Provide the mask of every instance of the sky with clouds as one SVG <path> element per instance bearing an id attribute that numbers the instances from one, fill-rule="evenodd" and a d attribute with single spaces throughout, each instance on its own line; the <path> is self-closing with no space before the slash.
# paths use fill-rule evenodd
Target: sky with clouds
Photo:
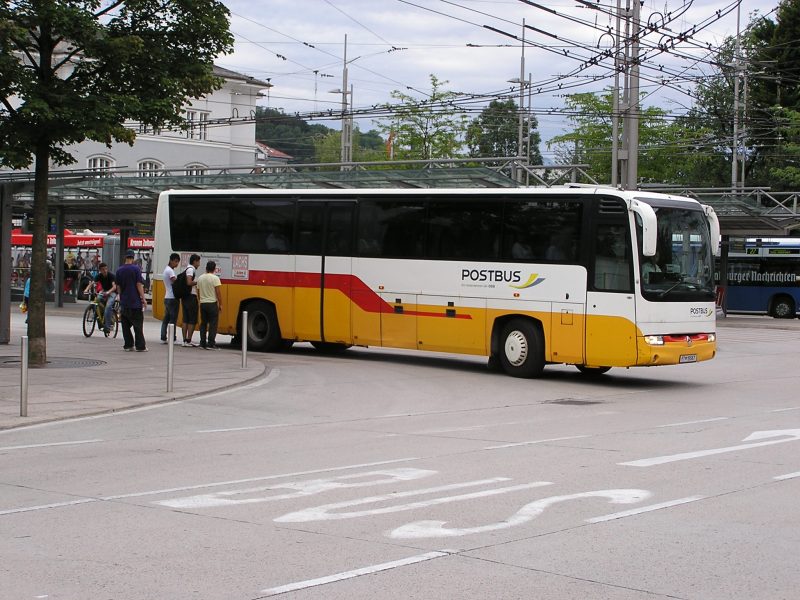
<path id="1" fill-rule="evenodd" d="M 525 80 L 530 81 L 531 100 L 544 141 L 564 131 L 569 122 L 561 109 L 565 93 L 600 90 L 613 84 L 613 67 L 607 56 L 595 66 L 589 63 L 612 46 L 616 0 L 378 0 L 222 0 L 231 12 L 231 29 L 235 36 L 235 53 L 217 59 L 218 65 L 268 81 L 272 86 L 259 104 L 301 115 L 341 111 L 341 90 L 345 35 L 347 39 L 348 83 L 353 85 L 353 107 L 359 112 L 392 101 L 390 94 L 396 89 L 421 100 L 430 92 L 430 74 L 446 82 L 443 88 L 465 94 L 464 103 L 478 112 L 491 98 L 506 95 L 519 99 L 519 88 L 508 80 L 520 78 L 522 21 L 531 28 L 525 32 Z M 654 25 L 643 41 L 642 91 L 648 94 L 647 102 L 679 113 L 692 103 L 687 91 L 695 80 L 713 71 L 706 61 L 725 37 L 736 34 L 736 0 L 645 0 L 641 7 L 642 21 Z M 777 0 L 741 0 L 741 25 L 744 29 L 753 10 L 766 15 L 777 5 Z M 666 53 L 657 49 L 683 33 L 687 35 Z M 361 130 L 375 128 L 374 118 L 358 118 Z M 338 129 L 338 120 L 319 121 Z"/>

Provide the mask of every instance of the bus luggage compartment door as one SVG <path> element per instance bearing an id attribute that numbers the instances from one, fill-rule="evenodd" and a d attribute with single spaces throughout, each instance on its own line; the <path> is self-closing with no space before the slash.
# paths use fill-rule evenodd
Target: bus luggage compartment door
<path id="1" fill-rule="evenodd" d="M 592 366 L 634 366 L 637 360 L 637 341 L 635 319 L 635 302 L 633 293 L 589 292 L 587 296 L 586 313 L 586 341 L 585 364 Z"/>
<path id="2" fill-rule="evenodd" d="M 417 349 L 417 294 L 383 292 L 380 295 L 384 302 L 381 309 L 381 342 L 383 346 L 400 348 Z"/>
<path id="3" fill-rule="evenodd" d="M 423 350 L 464 353 L 482 355 L 487 354 L 486 313 L 486 299 L 442 296 L 420 296 L 418 298 L 418 315 L 417 319 L 418 349 Z"/>

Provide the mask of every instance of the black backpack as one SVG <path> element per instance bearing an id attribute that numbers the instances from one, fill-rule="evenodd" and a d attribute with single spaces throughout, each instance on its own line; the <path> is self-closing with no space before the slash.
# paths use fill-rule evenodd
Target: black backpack
<path id="1" fill-rule="evenodd" d="M 182 299 L 188 297 L 191 293 L 191 289 L 188 284 L 186 271 L 185 270 L 178 274 L 172 285 L 173 294 L 176 299 Z"/>

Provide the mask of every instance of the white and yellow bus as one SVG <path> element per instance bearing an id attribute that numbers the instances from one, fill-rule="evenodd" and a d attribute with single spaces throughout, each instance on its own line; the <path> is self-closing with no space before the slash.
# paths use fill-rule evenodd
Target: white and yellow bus
<path id="1" fill-rule="evenodd" d="M 567 186 L 563 188 L 475 189 L 257 189 L 166 191 L 160 195 L 155 227 L 155 272 L 165 266 L 172 251 L 181 254 L 183 268 L 192 252 L 201 255 L 201 272 L 207 260 L 215 260 L 224 286 L 219 333 L 241 336 L 241 312 L 248 311 L 247 347 L 272 352 L 304 340 L 327 352 L 357 346 L 376 346 L 489 356 L 489 365 L 517 377 L 537 377 L 547 363 L 571 364 L 587 375 L 605 373 L 609 368 L 693 363 L 713 358 L 716 351 L 713 258 L 719 240 L 719 226 L 714 210 L 688 198 L 599 187 Z M 153 297 L 155 317 L 163 316 L 163 283 L 156 273 Z"/>

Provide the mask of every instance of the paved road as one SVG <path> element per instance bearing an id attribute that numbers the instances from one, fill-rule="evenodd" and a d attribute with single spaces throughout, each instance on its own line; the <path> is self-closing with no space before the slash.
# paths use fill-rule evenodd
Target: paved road
<path id="1" fill-rule="evenodd" d="M 595 382 L 566 367 L 548 367 L 544 379 L 528 382 L 490 373 L 478 358 L 353 349 L 341 357 L 323 357 L 304 344 L 285 354 L 269 355 L 270 374 L 242 389 L 128 412 L 0 432 L 0 595 L 16 599 L 168 599 L 343 598 L 730 599 L 795 599 L 800 583 L 796 558 L 800 552 L 797 499 L 800 494 L 800 378 L 800 321 L 753 320 L 721 325 L 719 359 L 691 366 L 613 371 Z"/>

